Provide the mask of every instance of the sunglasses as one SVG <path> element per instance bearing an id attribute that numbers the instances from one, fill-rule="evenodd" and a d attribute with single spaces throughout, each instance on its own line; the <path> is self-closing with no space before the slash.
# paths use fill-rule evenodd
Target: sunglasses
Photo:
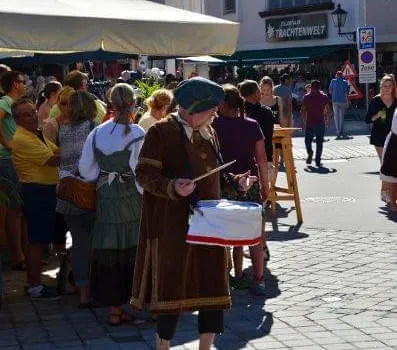
<path id="1" fill-rule="evenodd" d="M 61 101 L 58 103 L 62 106 L 67 106 L 68 105 L 68 101 Z"/>
<path id="2" fill-rule="evenodd" d="M 17 83 L 21 83 L 25 85 L 26 85 L 26 80 L 17 80 Z"/>

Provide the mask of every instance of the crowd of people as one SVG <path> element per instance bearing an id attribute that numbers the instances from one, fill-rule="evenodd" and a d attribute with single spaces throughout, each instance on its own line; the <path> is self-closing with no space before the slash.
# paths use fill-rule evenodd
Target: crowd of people
<path id="1" fill-rule="evenodd" d="M 106 94 L 106 103 L 87 91 L 88 76 L 78 70 L 70 72 L 63 83 L 51 81 L 46 84 L 37 102 L 26 98 L 26 82 L 22 73 L 3 67 L 0 80 L 4 96 L 0 97 L 0 189 L 7 197 L 5 228 L 14 268 L 27 271 L 28 296 L 34 300 L 59 298 L 59 290 L 43 284 L 41 278 L 43 251 L 51 244 L 58 256 L 64 256 L 67 231 L 72 237 L 72 269 L 80 307 L 109 306 L 108 323 L 115 326 L 133 319 L 121 306 L 128 303 L 141 310 L 147 305 L 156 318 L 159 349 L 169 349 L 176 328 L 179 312 L 199 310 L 198 327 L 202 349 L 209 349 L 216 334 L 223 332 L 223 310 L 230 307 L 229 281 L 233 288 L 247 288 L 256 296 L 265 296 L 264 268 L 270 256 L 264 230 L 259 244 L 249 247 L 254 271 L 251 279 L 242 272 L 243 248 L 236 247 L 231 251 L 223 246 L 187 244 L 186 237 L 192 208 L 196 208 L 200 200 L 216 200 L 224 198 L 232 201 L 266 203 L 273 170 L 273 149 L 272 138 L 274 127 L 293 127 L 292 97 L 287 75 L 282 76 L 276 87 L 270 77 L 265 76 L 259 81 L 245 80 L 237 86 L 227 84 L 223 86 L 197 76 L 155 91 L 146 101 L 147 111 L 138 121 L 135 90 L 129 83 L 117 83 Z M 387 75 L 380 81 L 381 93 L 371 101 L 367 120 L 374 123 L 371 138 L 381 160 L 382 198 L 390 203 L 390 213 L 397 214 L 397 140 L 397 116 L 393 116 L 396 105 L 396 85 L 394 77 Z M 313 157 L 312 140 L 316 138 L 315 164 L 320 168 L 325 127 L 329 124 L 333 109 L 338 139 L 343 137 L 343 111 L 346 106 L 348 91 L 339 71 L 329 88 L 333 101 L 322 91 L 320 82 L 314 79 L 309 86 L 300 83 L 306 92 L 301 99 L 301 119 L 308 156 L 306 162 L 310 165 Z M 84 209 L 73 201 L 57 198 L 57 185 L 67 178 L 78 179 L 88 184 L 95 184 L 95 211 Z M 221 173 L 217 172 L 196 183 L 194 178 L 234 159 L 234 164 Z"/>

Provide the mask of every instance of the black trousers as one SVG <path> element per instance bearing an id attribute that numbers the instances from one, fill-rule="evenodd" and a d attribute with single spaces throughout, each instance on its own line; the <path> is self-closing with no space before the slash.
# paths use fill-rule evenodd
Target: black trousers
<path id="1" fill-rule="evenodd" d="M 323 150 L 323 146 L 325 130 L 325 126 L 323 123 L 322 125 L 318 125 L 313 127 L 307 127 L 305 131 L 305 142 L 306 150 L 308 154 L 313 154 L 312 143 L 312 142 L 315 136 L 316 138 L 316 148 L 315 161 L 320 163 Z"/>
<path id="2" fill-rule="evenodd" d="M 218 334 L 224 332 L 224 310 L 215 310 L 213 311 L 199 311 L 198 320 L 198 326 L 199 334 L 210 333 L 214 333 Z M 157 323 L 157 333 L 161 339 L 170 340 L 173 338 L 178 322 L 179 314 L 162 314 L 158 316 Z"/>

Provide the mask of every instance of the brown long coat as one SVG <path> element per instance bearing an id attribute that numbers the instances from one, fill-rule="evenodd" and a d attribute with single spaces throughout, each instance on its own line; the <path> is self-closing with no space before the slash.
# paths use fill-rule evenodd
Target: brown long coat
<path id="1" fill-rule="evenodd" d="M 131 303 L 135 308 L 142 309 L 145 302 L 149 302 L 150 310 L 155 313 L 175 313 L 183 311 L 218 309 L 228 309 L 230 305 L 226 249 L 222 247 L 186 244 L 185 240 L 188 227 L 189 207 L 190 199 L 180 197 L 173 191 L 173 180 L 186 176 L 186 160 L 187 156 L 191 165 L 191 176 L 198 176 L 217 166 L 217 160 L 209 142 L 198 133 L 194 139 L 194 144 L 188 141 L 184 142 L 178 122 L 174 118 L 170 117 L 151 126 L 147 133 L 136 170 L 137 180 L 144 188 L 142 216 Z M 215 174 L 197 183 L 198 199 L 220 199 L 220 186 L 219 175 Z"/>

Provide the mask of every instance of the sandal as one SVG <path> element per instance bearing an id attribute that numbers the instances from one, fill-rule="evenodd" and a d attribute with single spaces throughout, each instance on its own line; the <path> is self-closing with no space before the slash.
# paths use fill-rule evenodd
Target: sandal
<path id="1" fill-rule="evenodd" d="M 131 323 L 132 319 L 130 315 L 127 312 L 123 311 L 120 313 L 110 313 L 109 315 L 108 324 L 111 326 L 118 326 L 122 324 L 123 323 Z M 118 319 L 117 320 L 117 321 L 114 320 Z M 113 321 L 112 319 L 113 317 Z"/>
<path id="2" fill-rule="evenodd" d="M 111 326 L 117 326 L 121 325 L 122 321 L 121 322 L 120 314 L 112 313 L 110 313 L 109 316 L 108 320 L 108 324 Z"/>

